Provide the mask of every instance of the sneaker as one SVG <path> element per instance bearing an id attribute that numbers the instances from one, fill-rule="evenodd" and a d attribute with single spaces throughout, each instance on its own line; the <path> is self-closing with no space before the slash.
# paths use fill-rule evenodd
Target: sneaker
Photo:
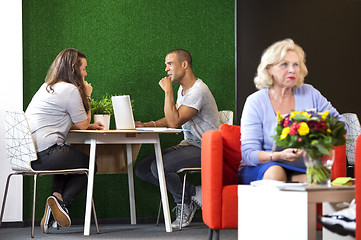
<path id="1" fill-rule="evenodd" d="M 183 213 L 182 224 L 182 228 L 185 227 L 187 227 L 191 222 L 197 209 L 197 208 L 193 202 L 189 203 L 191 204 L 184 204 Z M 173 228 L 179 228 L 181 219 L 181 204 L 177 204 L 176 209 L 176 217 L 175 221 L 173 221 L 171 225 L 172 225 Z"/>
<path id="2" fill-rule="evenodd" d="M 196 189 L 196 193 L 195 195 L 191 197 L 191 201 L 193 201 L 197 206 L 198 207 L 201 209 L 202 207 L 202 190 L 201 186 L 197 186 L 195 187 Z"/>
<path id="3" fill-rule="evenodd" d="M 54 218 L 52 214 L 51 210 L 48 204 L 49 203 L 46 203 L 44 215 L 42 219 L 40 224 L 42 232 L 46 234 L 48 233 L 49 229 L 49 227 L 56 228 L 58 228 L 57 223 Z"/>
<path id="4" fill-rule="evenodd" d="M 343 236 L 352 235 L 350 236 L 355 236 L 356 222 L 356 207 L 355 200 L 354 200 L 350 203 L 349 207 L 341 210 L 329 215 L 318 216 L 318 221 L 327 229 L 333 232 Z"/>
<path id="5" fill-rule="evenodd" d="M 71 225 L 71 221 L 68 210 L 65 206 L 63 202 L 54 196 L 50 196 L 47 200 L 47 203 L 49 206 L 56 222 L 61 226 L 64 227 L 68 227 Z"/>

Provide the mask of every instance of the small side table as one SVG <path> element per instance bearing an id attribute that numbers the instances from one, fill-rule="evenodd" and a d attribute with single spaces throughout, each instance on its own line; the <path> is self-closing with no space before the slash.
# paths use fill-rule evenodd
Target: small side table
<path id="1" fill-rule="evenodd" d="M 287 240 L 291 239 L 296 240 L 316 240 L 316 203 L 323 203 L 323 211 L 327 210 L 331 210 L 328 203 L 343 202 L 349 202 L 354 198 L 355 186 L 330 187 L 324 186 L 299 186 L 292 184 L 286 184 L 278 186 L 262 186 L 238 185 L 238 240 L 249 239 L 264 239 Z M 325 236 L 325 231 L 323 231 L 323 239 L 331 239 Z M 339 240 L 343 236 L 337 235 Z"/>

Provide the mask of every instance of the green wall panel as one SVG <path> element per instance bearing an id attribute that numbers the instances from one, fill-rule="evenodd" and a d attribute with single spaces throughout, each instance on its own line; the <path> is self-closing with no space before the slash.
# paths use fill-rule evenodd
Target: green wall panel
<path id="1" fill-rule="evenodd" d="M 28 0 L 23 2 L 23 58 L 24 80 L 24 110 L 35 93 L 43 82 L 49 66 L 60 51 L 68 47 L 78 48 L 86 53 L 88 64 L 88 72 L 87 81 L 92 83 L 94 99 L 107 94 L 129 94 L 134 103 L 134 114 L 136 120 L 144 121 L 155 120 L 163 117 L 164 93 L 157 83 L 165 74 L 164 58 L 167 52 L 176 48 L 188 49 L 192 55 L 195 74 L 209 86 L 220 110 L 227 109 L 234 110 L 234 79 L 235 75 L 234 56 L 234 0 L 167 1 L 157 0 L 107 0 L 103 1 L 93 0 L 82 1 L 78 0 L 58 1 Z M 100 218 L 129 218 L 128 186 L 126 175 L 102 175 L 95 178 L 94 198 Z M 135 177 L 137 217 L 156 217 L 160 195 L 156 187 L 142 181 Z M 37 209 L 37 219 L 41 218 L 46 197 L 50 192 L 51 178 L 42 177 L 39 182 Z M 31 210 L 32 183 L 31 178 L 25 178 L 25 219 L 31 219 Z M 82 218 L 84 211 L 84 194 L 74 202 L 71 212 L 72 218 Z M 182 139 L 182 135 L 175 136 L 161 136 L 162 147 L 174 145 Z M 153 152 L 152 146 L 143 145 L 137 161 Z M 114 118 L 111 126 L 114 127 Z M 169 194 L 172 207 L 172 199 Z"/>

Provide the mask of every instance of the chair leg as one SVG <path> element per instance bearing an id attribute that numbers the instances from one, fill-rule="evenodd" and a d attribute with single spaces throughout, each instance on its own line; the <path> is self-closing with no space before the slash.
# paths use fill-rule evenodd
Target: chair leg
<path id="1" fill-rule="evenodd" d="M 159 225 L 160 215 L 162 205 L 162 201 L 160 199 L 160 202 L 158 212 L 156 224 L 157 227 Z"/>
<path id="2" fill-rule="evenodd" d="M 98 223 L 96 212 L 94 201 L 92 198 L 92 206 L 94 219 L 96 227 L 97 234 L 98 234 L 100 233 Z"/>
<path id="3" fill-rule="evenodd" d="M 209 227 L 208 240 L 212 240 L 213 238 L 213 230 L 215 233 L 215 240 L 219 240 L 219 230 L 214 230 L 210 228 Z"/>
<path id="4" fill-rule="evenodd" d="M 35 221 L 35 214 L 36 198 L 37 178 L 38 174 L 35 174 L 34 177 L 33 195 L 33 207 L 32 218 L 32 222 L 31 237 L 34 238 Z"/>
<path id="5" fill-rule="evenodd" d="M 14 173 L 10 173 L 7 178 L 5 189 L 4 193 L 2 206 L 0 218 L 0 227 L 1 227 L 3 216 L 5 208 L 6 201 L 7 197 L 8 190 L 10 179 L 13 174 Z"/>
<path id="6" fill-rule="evenodd" d="M 185 192 L 186 178 L 187 174 L 185 171 L 183 182 L 182 198 L 181 207 L 181 214 L 179 226 L 180 232 L 182 229 L 183 213 L 184 207 L 184 198 Z"/>
<path id="7" fill-rule="evenodd" d="M 219 231 L 221 230 L 215 230 L 215 240 L 219 240 L 219 234 L 220 232 Z"/>
<path id="8" fill-rule="evenodd" d="M 208 240 L 212 240 L 213 238 L 213 229 L 209 228 L 208 236 Z"/>

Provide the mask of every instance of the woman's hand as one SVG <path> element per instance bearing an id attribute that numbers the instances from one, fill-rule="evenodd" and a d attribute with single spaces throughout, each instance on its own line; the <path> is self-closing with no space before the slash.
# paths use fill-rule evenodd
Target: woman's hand
<path id="1" fill-rule="evenodd" d="M 93 89 L 91 85 L 86 81 L 84 79 L 84 88 L 85 88 L 84 90 L 87 97 L 90 97 L 92 93 Z"/>
<path id="2" fill-rule="evenodd" d="M 100 122 L 99 121 L 92 124 L 89 125 L 88 129 L 91 130 L 102 130 L 104 129 L 104 125 Z"/>
<path id="3" fill-rule="evenodd" d="M 303 155 L 304 151 L 305 150 L 293 148 L 287 148 L 280 152 L 281 154 L 281 155 L 280 159 L 292 162 L 298 161 L 297 160 Z"/>

